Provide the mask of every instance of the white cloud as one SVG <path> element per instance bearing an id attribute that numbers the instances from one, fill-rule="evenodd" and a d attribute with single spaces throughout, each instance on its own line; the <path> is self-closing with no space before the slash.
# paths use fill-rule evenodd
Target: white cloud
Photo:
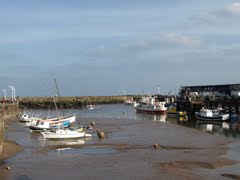
<path id="1" fill-rule="evenodd" d="M 228 4 L 224 6 L 221 8 L 217 9 L 214 11 L 209 11 L 203 12 L 196 16 L 194 16 L 194 19 L 197 19 L 208 23 L 215 24 L 224 23 L 226 26 L 226 23 L 236 23 L 236 21 L 240 16 L 240 2 L 233 2 L 235 3 Z"/>
<path id="2" fill-rule="evenodd" d="M 187 47 L 194 47 L 202 45 L 203 42 L 198 38 L 189 36 L 176 34 L 172 33 L 173 34 L 166 34 L 163 38 L 163 39 L 166 43 L 170 43 L 170 44 L 182 46 Z"/>
<path id="3" fill-rule="evenodd" d="M 132 48 L 146 49 L 150 49 L 158 47 L 163 47 L 161 48 L 168 47 L 191 47 L 198 47 L 202 45 L 203 43 L 201 39 L 196 37 L 185 35 L 178 34 L 174 33 L 169 33 L 167 34 L 158 34 L 151 37 L 146 38 L 142 40 L 136 41 L 135 43 L 127 44 L 122 45 L 122 48 L 126 49 L 127 48 L 134 49 Z"/>
<path id="4" fill-rule="evenodd" d="M 234 15 L 240 15 L 240 3 L 238 2 L 237 2 L 230 4 L 227 8 L 226 6 L 226 11 Z"/>

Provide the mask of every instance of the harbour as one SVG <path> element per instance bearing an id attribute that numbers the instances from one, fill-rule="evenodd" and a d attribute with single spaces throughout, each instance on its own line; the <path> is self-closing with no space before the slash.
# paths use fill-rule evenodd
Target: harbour
<path id="1" fill-rule="evenodd" d="M 187 176 L 174 168 L 183 168 L 186 173 L 192 173 L 187 177 L 196 178 L 205 177 L 205 179 L 211 179 L 213 178 L 224 179 L 224 174 L 231 174 L 236 176 L 238 173 L 238 163 L 232 160 L 236 158 L 234 154 L 240 146 L 238 145 L 240 138 L 239 124 L 235 123 L 229 123 L 228 127 L 220 122 L 212 124 L 212 129 L 207 128 L 206 124 L 199 124 L 196 119 L 186 119 L 170 117 L 166 115 L 156 115 L 136 113 L 134 106 L 127 106 L 123 104 L 104 104 L 94 109 L 66 109 L 65 114 L 77 114 L 76 124 L 88 124 L 93 121 L 96 123 L 94 130 L 101 129 L 107 134 L 105 138 L 99 139 L 96 134 L 89 138 L 84 138 L 68 140 L 44 140 L 43 136 L 39 133 L 30 133 L 29 129 L 22 123 L 17 120 L 9 122 L 6 132 L 6 137 L 21 145 L 24 150 L 20 153 L 4 162 L 3 167 L 9 166 L 12 169 L 8 171 L 4 170 L 3 171 L 7 179 L 49 179 L 54 178 L 63 179 L 71 177 L 71 179 L 86 178 L 96 179 L 100 178 L 109 179 L 116 176 L 116 179 L 128 178 L 132 179 L 137 177 L 141 179 L 156 178 L 160 175 L 165 178 L 172 178 L 185 179 Z M 40 116 L 45 116 L 49 114 L 49 110 L 39 109 L 30 109 L 31 113 L 37 114 Z M 224 156 L 225 152 L 232 152 L 230 160 L 218 156 L 219 153 Z M 209 166 L 223 167 L 224 171 L 218 172 L 218 168 L 208 169 Z M 191 168 L 203 168 L 205 172 L 193 170 L 194 172 L 186 169 Z M 234 140 L 233 147 L 228 150 L 228 144 Z M 57 110 L 50 110 L 50 114 L 55 114 Z M 216 153 L 216 147 L 223 149 Z M 159 148 L 154 148 L 153 144 L 158 144 Z M 67 174 L 58 172 L 68 170 Z M 141 169 L 142 173 L 135 174 Z M 176 173 L 169 173 L 174 169 Z M 201 160 L 197 158 L 201 155 Z"/>
<path id="2" fill-rule="evenodd" d="M 100 179 L 109 180 L 147 180 L 152 179 L 205 180 L 219 180 L 240 179 L 240 92 L 239 71 L 240 41 L 239 30 L 240 2 L 223 0 L 203 1 L 148 1 L 142 0 L 120 1 L 79 1 L 49 0 L 37 1 L 25 0 L 23 1 L 5 1 L 1 3 L 1 15 L 0 52 L 1 66 L 0 85 L 2 94 L 0 98 L 0 180 L 76 180 L 83 179 L 96 180 Z"/>
<path id="3" fill-rule="evenodd" d="M 204 106 L 210 109 L 214 109 L 220 107 L 225 110 L 225 112 L 232 114 L 239 114 L 240 110 L 240 101 L 239 97 L 240 89 L 240 84 L 224 84 L 220 85 L 216 85 L 194 86 L 186 86 L 180 87 L 179 93 L 173 95 L 169 93 L 164 95 L 159 93 L 155 94 L 130 95 L 108 96 L 65 96 L 60 98 L 56 97 L 20 97 L 16 98 L 20 108 L 37 109 L 54 109 L 55 105 L 53 99 L 55 99 L 56 106 L 66 109 L 74 108 L 77 109 L 86 108 L 90 105 L 107 104 L 116 104 L 128 102 L 139 102 L 142 98 L 146 98 L 155 97 L 159 101 L 163 101 L 167 104 L 175 104 L 178 111 L 186 111 L 190 115 L 194 115 L 195 112 L 200 110 Z"/>

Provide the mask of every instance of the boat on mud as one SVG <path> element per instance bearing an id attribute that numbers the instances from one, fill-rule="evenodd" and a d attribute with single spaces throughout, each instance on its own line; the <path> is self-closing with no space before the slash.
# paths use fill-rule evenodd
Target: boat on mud
<path id="1" fill-rule="evenodd" d="M 60 129 L 56 129 L 51 131 L 44 131 L 40 133 L 44 136 L 45 139 L 71 139 L 80 138 L 84 137 L 86 132 L 83 130 L 74 130 L 69 128 L 65 129 L 59 128 Z"/>
<path id="2" fill-rule="evenodd" d="M 35 122 L 32 122 L 29 126 L 30 131 L 33 132 L 40 132 L 44 130 L 49 130 L 55 128 L 55 129 L 61 127 L 69 127 L 71 123 L 75 122 L 76 116 L 74 115 L 72 116 L 70 116 L 47 120 L 44 120 L 40 119 Z"/>

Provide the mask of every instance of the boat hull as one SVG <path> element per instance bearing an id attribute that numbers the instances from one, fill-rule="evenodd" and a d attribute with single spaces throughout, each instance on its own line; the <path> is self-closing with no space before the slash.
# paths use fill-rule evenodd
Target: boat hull
<path id="1" fill-rule="evenodd" d="M 85 136 L 85 132 L 78 132 L 74 131 L 70 132 L 71 131 L 66 131 L 62 130 L 64 131 L 51 132 L 49 131 L 45 132 L 41 132 L 41 133 L 44 137 L 46 139 L 70 139 L 81 138 Z"/>
<path id="2" fill-rule="evenodd" d="M 229 115 L 228 114 L 222 115 L 218 115 L 208 116 L 204 116 L 202 115 L 198 112 L 195 113 L 196 118 L 200 120 L 213 121 L 227 121 L 229 119 Z"/>
<path id="3" fill-rule="evenodd" d="M 141 113 L 152 114 L 164 114 L 168 111 L 165 110 L 159 109 L 149 109 L 151 108 L 147 109 L 149 108 L 139 107 L 135 107 L 137 113 Z"/>
<path id="4" fill-rule="evenodd" d="M 51 120 L 53 121 L 45 120 L 46 121 L 42 120 L 38 120 L 40 121 L 35 123 L 37 124 L 31 124 L 28 126 L 31 132 L 40 132 L 44 130 L 57 129 L 55 128 L 65 127 L 69 127 L 71 123 L 70 119 L 74 117 L 70 117 L 68 118 L 67 118 L 59 120 Z"/>
<path id="5" fill-rule="evenodd" d="M 187 116 L 187 112 L 183 111 L 169 110 L 167 112 L 168 115 L 173 116 L 178 116 L 182 117 Z"/>

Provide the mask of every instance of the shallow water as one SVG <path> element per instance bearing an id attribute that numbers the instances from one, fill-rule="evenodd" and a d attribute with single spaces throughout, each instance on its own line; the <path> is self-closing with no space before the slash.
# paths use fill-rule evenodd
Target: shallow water
<path id="1" fill-rule="evenodd" d="M 96 105 L 95 108 L 91 110 L 87 109 L 70 109 L 64 110 L 65 114 L 77 114 L 77 120 L 81 122 L 81 118 L 114 118 L 125 119 L 138 120 L 157 121 L 177 124 L 188 127 L 199 129 L 206 132 L 218 135 L 224 136 L 230 139 L 240 139 L 240 123 L 216 122 L 210 123 L 212 122 L 197 121 L 194 117 L 188 118 L 183 117 L 177 118 L 173 116 L 161 115 L 152 115 L 148 114 L 136 113 L 134 106 L 128 106 L 121 104 L 114 104 L 112 105 Z M 55 116 L 57 112 L 54 110 L 49 111 L 47 110 L 31 110 L 31 113 L 46 117 L 50 115 Z"/>
<path id="2" fill-rule="evenodd" d="M 4 163 L 13 168 L 15 172 L 9 172 L 9 179 L 34 179 L 38 176 L 38 171 L 32 169 L 35 167 L 39 167 L 48 169 L 47 164 L 45 168 L 44 162 L 56 165 L 56 169 L 75 164 L 76 162 L 89 157 L 115 155 L 119 153 L 119 151 L 113 147 L 101 145 L 102 146 L 79 146 L 77 145 L 88 144 L 101 143 L 96 137 L 95 139 L 96 134 L 91 138 L 86 138 L 75 140 L 44 140 L 43 136 L 39 133 L 30 133 L 28 128 L 25 127 L 23 123 L 16 123 L 12 122 L 6 134 L 7 138 L 9 136 L 14 141 L 23 146 L 24 150 L 16 156 L 9 159 Z M 229 124 L 217 123 L 213 124 L 207 123 L 200 123 L 194 119 L 178 118 L 168 117 L 165 115 L 152 115 L 136 113 L 134 107 L 120 104 L 115 105 L 100 105 L 96 108 L 92 110 L 84 109 L 69 109 L 65 110 L 65 115 L 76 114 L 77 116 L 77 122 L 81 122 L 88 118 L 92 118 L 97 120 L 97 118 L 123 119 L 127 119 L 133 123 L 137 121 L 157 121 L 165 123 L 172 123 L 193 128 L 195 128 L 220 136 L 224 136 L 239 143 L 240 141 L 239 124 Z M 240 144 L 231 145 L 231 149 L 226 156 L 229 158 L 233 159 L 238 155 Z M 57 111 L 53 110 L 50 111 L 46 110 L 30 110 L 34 114 L 38 114 L 45 117 L 50 115 L 55 116 Z M 124 136 L 126 134 L 118 133 L 116 134 L 112 134 L 112 138 L 119 139 L 130 138 Z M 232 166 L 234 174 L 239 169 L 238 165 Z M 112 164 L 107 161 L 102 163 L 107 165 Z M 71 147 L 65 147 L 69 145 L 78 147 L 77 148 Z M 49 168 L 54 170 L 52 166 Z M 45 171 L 41 169 L 39 172 Z M 46 148 L 54 147 L 50 149 Z M 64 176 L 60 178 L 64 179 Z M 40 173 L 39 177 L 42 176 Z"/>

